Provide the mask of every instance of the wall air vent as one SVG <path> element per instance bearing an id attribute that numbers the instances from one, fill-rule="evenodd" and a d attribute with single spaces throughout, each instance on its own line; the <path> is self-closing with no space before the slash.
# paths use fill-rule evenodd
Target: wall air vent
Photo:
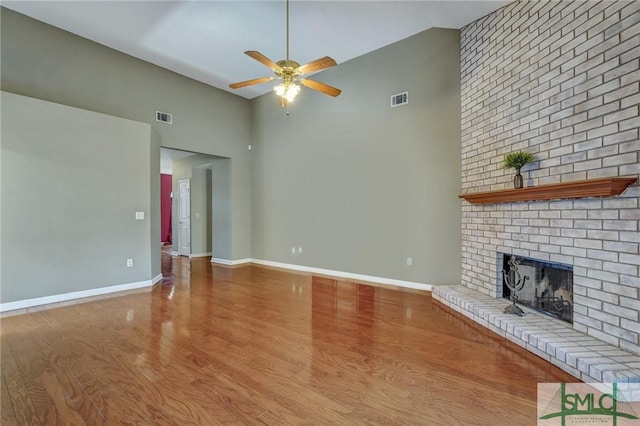
<path id="1" fill-rule="evenodd" d="M 156 111 L 156 121 L 158 122 L 162 122 L 168 124 L 172 124 L 172 114 L 158 111 Z"/>
<path id="2" fill-rule="evenodd" d="M 401 93 L 397 94 L 391 96 L 390 101 L 390 105 L 392 108 L 395 107 L 408 104 L 408 92 L 406 91 Z"/>

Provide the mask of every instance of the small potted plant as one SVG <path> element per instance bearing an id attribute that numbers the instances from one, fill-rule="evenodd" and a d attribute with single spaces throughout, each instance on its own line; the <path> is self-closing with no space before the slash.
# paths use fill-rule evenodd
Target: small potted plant
<path id="1" fill-rule="evenodd" d="M 513 152 L 506 155 L 504 161 L 504 168 L 516 168 L 516 174 L 514 177 L 514 188 L 518 189 L 523 187 L 523 178 L 520 172 L 522 167 L 528 164 L 533 162 L 535 158 L 533 153 L 525 151 L 516 151 L 518 152 Z"/>

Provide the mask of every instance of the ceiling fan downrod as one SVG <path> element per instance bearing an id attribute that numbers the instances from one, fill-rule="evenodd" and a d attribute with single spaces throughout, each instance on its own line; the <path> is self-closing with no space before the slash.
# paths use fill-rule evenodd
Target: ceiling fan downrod
<path id="1" fill-rule="evenodd" d="M 289 60 L 289 0 L 286 0 L 286 59 Z"/>

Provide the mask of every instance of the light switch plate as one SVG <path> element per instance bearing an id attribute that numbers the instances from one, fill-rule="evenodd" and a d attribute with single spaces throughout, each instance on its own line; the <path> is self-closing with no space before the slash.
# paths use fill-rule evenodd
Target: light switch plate
<path id="1" fill-rule="evenodd" d="M 136 220 L 144 220 L 144 212 L 136 212 L 135 216 Z"/>

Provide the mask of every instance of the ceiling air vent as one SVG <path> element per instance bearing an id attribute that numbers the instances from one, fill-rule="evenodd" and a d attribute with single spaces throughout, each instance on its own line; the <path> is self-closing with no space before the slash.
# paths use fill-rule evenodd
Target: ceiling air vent
<path id="1" fill-rule="evenodd" d="M 156 121 L 165 123 L 169 124 L 172 124 L 172 114 L 158 111 L 156 111 Z"/>
<path id="2" fill-rule="evenodd" d="M 406 91 L 401 93 L 397 94 L 391 96 L 391 100 L 390 105 L 392 108 L 395 107 L 408 104 L 408 92 Z"/>

